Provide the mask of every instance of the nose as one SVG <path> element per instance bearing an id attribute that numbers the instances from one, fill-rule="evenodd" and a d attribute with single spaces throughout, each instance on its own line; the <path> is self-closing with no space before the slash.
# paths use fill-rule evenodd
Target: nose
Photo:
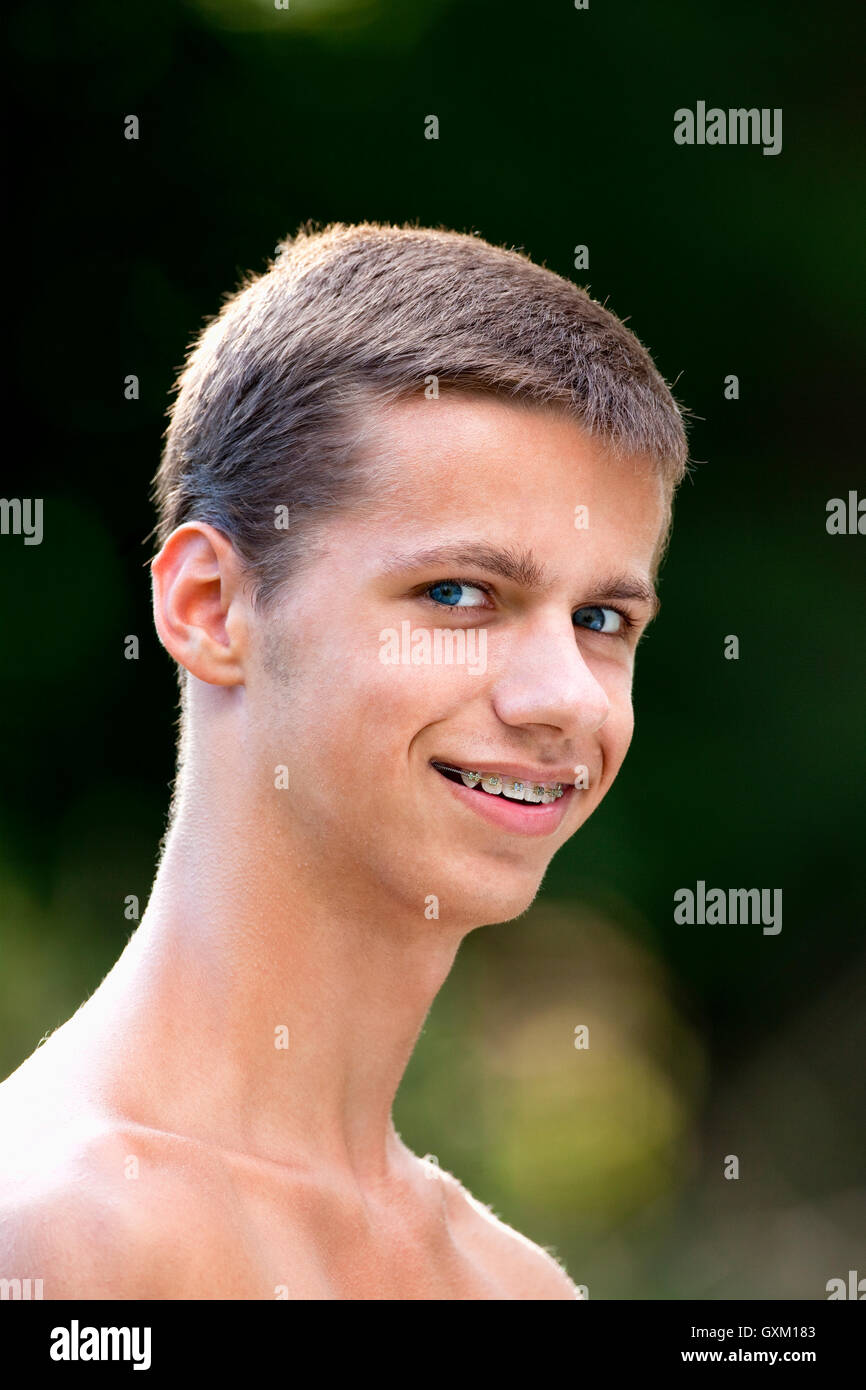
<path id="1" fill-rule="evenodd" d="M 593 735 L 605 723 L 611 708 L 607 692 L 588 664 L 579 645 L 574 625 L 560 613 L 543 621 L 539 615 L 511 645 L 493 688 L 493 703 L 498 717 L 506 724 L 515 726 L 542 725 L 555 728 L 570 737 Z"/>

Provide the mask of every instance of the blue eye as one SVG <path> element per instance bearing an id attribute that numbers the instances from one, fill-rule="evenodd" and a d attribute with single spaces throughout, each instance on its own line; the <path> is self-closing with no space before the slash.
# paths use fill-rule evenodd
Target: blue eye
<path id="1" fill-rule="evenodd" d="M 584 627 L 590 630 L 605 633 L 614 633 L 619 631 L 622 625 L 622 616 L 616 609 L 599 606 L 585 606 L 575 611 L 573 615 L 573 625 Z"/>
<path id="2" fill-rule="evenodd" d="M 484 601 L 485 595 L 483 590 L 476 586 L 465 584 L 455 580 L 439 581 L 425 591 L 432 600 L 443 605 L 469 607 L 482 606 L 467 599 L 467 595 L 478 594 Z"/>

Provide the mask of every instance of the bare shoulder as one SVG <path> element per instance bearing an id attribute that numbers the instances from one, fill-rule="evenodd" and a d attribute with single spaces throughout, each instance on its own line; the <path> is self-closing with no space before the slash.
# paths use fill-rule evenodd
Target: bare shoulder
<path id="1" fill-rule="evenodd" d="M 455 1229 L 491 1279 L 505 1289 L 507 1297 L 528 1300 L 573 1300 L 584 1298 L 581 1290 L 574 1284 L 553 1252 L 536 1244 L 500 1219 L 489 1206 L 479 1201 L 451 1174 L 443 1171 L 451 1214 Z"/>
<path id="2" fill-rule="evenodd" d="M 170 1298 L 187 1296 L 186 1290 L 207 1279 L 208 1262 L 213 1259 L 213 1231 L 220 1226 L 208 1215 L 208 1182 L 194 1182 L 175 1158 L 168 1158 L 148 1133 L 129 1126 L 98 1124 L 83 1116 L 79 1125 L 53 1124 L 45 1114 L 7 1111 L 0 1091 L 0 1278 L 41 1280 L 44 1299 Z"/>
<path id="3" fill-rule="evenodd" d="M 6 1190 L 0 1203 L 0 1269 L 7 1280 L 37 1281 L 44 1299 L 92 1299 L 145 1297 L 150 1275 L 144 1255 L 146 1244 L 134 1227 L 134 1211 L 104 1198 L 92 1183 L 81 1184 L 60 1178 L 48 1188 L 29 1184 L 25 1191 Z"/>

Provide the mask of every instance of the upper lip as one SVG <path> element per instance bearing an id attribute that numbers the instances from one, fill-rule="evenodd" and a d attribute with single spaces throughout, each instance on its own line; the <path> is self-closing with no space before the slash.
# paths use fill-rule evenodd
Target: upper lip
<path id="1" fill-rule="evenodd" d="M 516 780 L 539 785 L 561 783 L 568 785 L 573 783 L 575 775 L 574 767 L 564 769 L 541 769 L 510 762 L 506 760 L 493 764 L 438 757 L 431 759 L 431 763 L 467 771 L 475 771 L 483 776 L 502 775 Z"/>

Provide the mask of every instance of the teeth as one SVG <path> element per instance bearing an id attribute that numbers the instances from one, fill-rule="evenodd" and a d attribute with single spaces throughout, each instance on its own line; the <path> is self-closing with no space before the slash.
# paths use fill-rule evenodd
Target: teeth
<path id="1" fill-rule="evenodd" d="M 505 783 L 503 787 L 503 794 L 512 799 L 521 801 L 525 799 L 525 785 L 522 781 L 514 780 Z"/>
<path id="2" fill-rule="evenodd" d="M 441 764 L 446 770 L 459 773 L 461 780 L 466 787 L 473 788 L 480 784 L 481 788 L 490 795 L 503 795 L 510 799 L 537 804 L 550 804 L 564 794 L 561 784 L 535 784 L 495 774 L 483 775 L 478 772 L 449 767 Z"/>

